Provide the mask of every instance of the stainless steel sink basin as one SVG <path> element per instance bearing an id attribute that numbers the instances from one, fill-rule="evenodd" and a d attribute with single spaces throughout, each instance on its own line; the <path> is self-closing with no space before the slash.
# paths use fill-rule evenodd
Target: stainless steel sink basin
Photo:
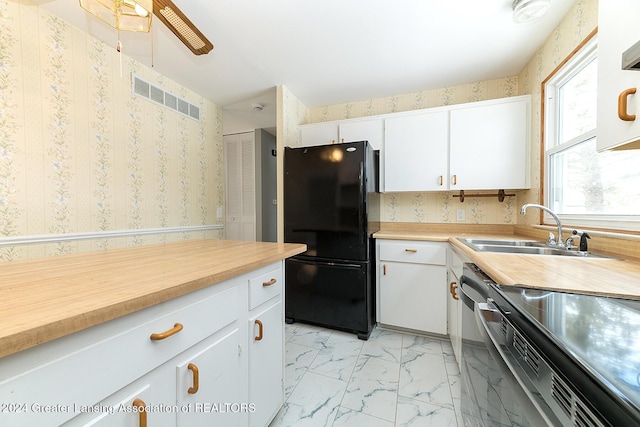
<path id="1" fill-rule="evenodd" d="M 492 239 L 470 238 L 466 238 L 462 239 L 458 239 L 470 246 L 475 245 L 506 246 L 513 247 L 511 246 L 522 247 L 546 247 L 546 244 L 542 242 L 530 240 L 512 240 Z"/>
<path id="2" fill-rule="evenodd" d="M 549 247 L 543 242 L 528 240 L 517 240 L 485 239 L 459 238 L 459 240 L 474 250 L 481 252 L 491 252 L 521 254 L 548 255 L 580 257 L 605 258 L 612 258 L 606 255 L 596 254 L 589 252 L 583 252 L 575 250 L 569 250 L 562 248 Z"/>

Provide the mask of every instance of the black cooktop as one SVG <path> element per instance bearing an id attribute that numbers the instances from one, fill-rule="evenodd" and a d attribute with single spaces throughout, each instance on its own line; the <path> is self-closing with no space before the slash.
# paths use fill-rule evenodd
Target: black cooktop
<path id="1" fill-rule="evenodd" d="M 640 413 L 640 300 L 617 298 L 507 286 L 495 285 L 498 289 L 523 316 L 531 321 L 548 336 L 563 350 L 573 356 L 583 367 L 597 378 L 627 404 Z"/>

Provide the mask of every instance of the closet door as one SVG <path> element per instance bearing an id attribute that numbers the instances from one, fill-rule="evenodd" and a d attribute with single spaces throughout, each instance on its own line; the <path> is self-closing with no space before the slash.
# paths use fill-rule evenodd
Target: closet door
<path id="1" fill-rule="evenodd" d="M 226 239 L 256 241 L 256 206 L 255 183 L 255 145 L 253 132 L 244 133 L 224 136 L 225 162 L 225 186 L 226 212 L 225 221 Z"/>

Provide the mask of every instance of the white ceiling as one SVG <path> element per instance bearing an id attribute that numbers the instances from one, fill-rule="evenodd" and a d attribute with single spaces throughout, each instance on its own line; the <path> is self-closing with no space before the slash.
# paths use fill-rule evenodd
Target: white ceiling
<path id="1" fill-rule="evenodd" d="M 313 107 L 394 95 L 515 75 L 519 73 L 576 0 L 552 0 L 550 13 L 534 23 L 516 24 L 512 21 L 511 0 L 187 0 L 172 0 L 216 46 L 208 55 L 195 56 L 158 20 L 154 20 L 152 34 L 121 33 L 124 53 L 147 65 L 153 65 L 156 70 L 230 111 L 254 117 L 251 105 L 256 102 L 268 102 L 261 116 L 272 115 L 275 125 L 275 86 L 283 84 L 308 107 Z M 31 0 L 98 38 L 115 46 L 118 33 L 81 9 L 77 0 Z"/>

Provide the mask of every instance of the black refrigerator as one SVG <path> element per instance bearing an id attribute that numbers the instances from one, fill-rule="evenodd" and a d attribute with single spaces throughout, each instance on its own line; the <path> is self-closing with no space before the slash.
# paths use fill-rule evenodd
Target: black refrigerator
<path id="1" fill-rule="evenodd" d="M 292 323 L 299 321 L 356 333 L 360 339 L 367 339 L 375 324 L 375 246 L 372 236 L 379 229 L 378 152 L 373 150 L 366 141 L 339 144 L 285 149 L 284 156 L 284 242 L 307 244 L 307 251 L 297 256 L 287 259 L 285 263 L 285 322 Z"/>

